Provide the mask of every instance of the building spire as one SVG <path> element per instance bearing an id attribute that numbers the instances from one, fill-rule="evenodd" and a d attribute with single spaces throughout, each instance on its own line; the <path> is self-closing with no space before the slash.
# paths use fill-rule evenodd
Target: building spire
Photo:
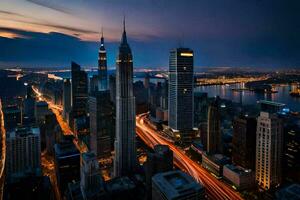
<path id="1" fill-rule="evenodd" d="M 126 18 L 124 14 L 123 21 L 123 32 L 126 32 Z"/>
<path id="2" fill-rule="evenodd" d="M 101 27 L 101 44 L 100 42 L 102 48 L 103 46 L 104 48 L 104 40 L 103 31 L 103 27 Z"/>
<path id="3" fill-rule="evenodd" d="M 127 44 L 126 28 L 125 20 L 125 16 L 124 14 L 123 23 L 123 31 L 121 44 Z"/>

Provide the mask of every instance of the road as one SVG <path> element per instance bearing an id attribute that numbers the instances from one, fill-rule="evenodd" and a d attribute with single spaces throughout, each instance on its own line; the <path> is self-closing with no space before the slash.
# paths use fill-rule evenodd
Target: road
<path id="1" fill-rule="evenodd" d="M 73 143 L 74 143 L 78 150 L 82 153 L 87 152 L 88 150 L 87 146 L 82 142 L 78 140 L 71 129 L 66 121 L 64 120 L 62 115 L 63 107 L 59 105 L 57 105 L 47 99 L 43 97 L 43 95 L 36 87 L 32 86 L 32 88 L 36 95 L 39 100 L 47 102 L 49 109 L 54 113 L 59 124 L 61 128 L 64 135 L 74 135 Z"/>
<path id="2" fill-rule="evenodd" d="M 48 176 L 50 178 L 51 184 L 52 184 L 55 195 L 55 199 L 57 200 L 61 200 L 60 192 L 58 187 L 55 170 L 54 165 L 54 161 L 52 156 L 48 156 L 45 152 L 42 152 L 41 158 L 41 162 L 43 174 L 44 176 Z"/>
<path id="3" fill-rule="evenodd" d="M 136 116 L 136 133 L 146 144 L 152 148 L 158 144 L 168 145 L 173 152 L 174 159 L 174 163 L 177 167 L 191 175 L 194 179 L 200 183 L 205 187 L 207 195 L 208 195 L 209 199 L 217 199 L 224 200 L 222 199 L 239 200 L 243 198 L 240 195 L 226 184 L 218 180 L 214 177 L 207 171 L 194 161 L 189 158 L 184 152 L 184 151 L 179 148 L 159 134 L 143 121 L 147 118 L 147 113 Z"/>
<path id="4" fill-rule="evenodd" d="M 4 198 L 3 197 L 3 193 L 5 177 L 5 170 L 6 154 L 6 132 L 4 124 L 4 117 L 2 109 L 2 103 L 0 98 L 0 129 L 1 137 L 0 135 L 1 143 L 1 153 L 0 170 L 0 199 Z"/>

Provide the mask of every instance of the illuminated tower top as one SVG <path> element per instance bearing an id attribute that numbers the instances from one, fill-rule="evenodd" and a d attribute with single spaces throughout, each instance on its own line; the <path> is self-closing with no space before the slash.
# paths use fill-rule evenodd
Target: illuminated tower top
<path id="1" fill-rule="evenodd" d="M 101 37 L 101 41 L 99 50 L 98 65 L 98 73 L 99 85 L 98 87 L 100 91 L 104 91 L 107 90 L 107 59 L 106 50 L 104 46 L 104 41 L 103 32 L 103 28 L 102 30 Z"/>

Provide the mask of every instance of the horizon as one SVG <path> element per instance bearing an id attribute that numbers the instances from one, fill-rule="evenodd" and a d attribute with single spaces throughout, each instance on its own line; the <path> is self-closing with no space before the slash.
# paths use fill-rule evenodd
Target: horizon
<path id="1" fill-rule="evenodd" d="M 18 65 L 22 67 L 42 67 L 69 66 L 70 60 L 76 60 L 81 66 L 96 66 L 101 26 L 104 30 L 105 46 L 108 53 L 108 67 L 111 68 L 115 66 L 116 55 L 121 37 L 122 21 L 123 16 L 126 15 L 127 28 L 129 43 L 133 51 L 134 67 L 149 66 L 154 68 L 168 65 L 169 50 L 178 46 L 185 46 L 194 50 L 195 58 L 195 66 L 217 67 L 222 66 L 236 67 L 245 66 L 270 69 L 291 68 L 300 68 L 300 44 L 297 36 L 300 32 L 295 23 L 300 20 L 300 15 L 297 10 L 300 6 L 299 2 L 286 2 L 266 0 L 265 1 L 241 2 L 233 0 L 225 3 L 217 0 L 213 2 L 201 1 L 184 3 L 176 0 L 170 4 L 166 1 L 147 0 L 141 1 L 130 0 L 125 2 L 118 0 L 111 2 L 106 0 L 85 2 L 79 1 L 73 1 L 71 5 L 66 1 L 51 1 L 37 0 L 11 1 L 5 0 L 0 3 L 0 45 L 3 49 L 0 58 L 0 66 L 14 67 Z"/>

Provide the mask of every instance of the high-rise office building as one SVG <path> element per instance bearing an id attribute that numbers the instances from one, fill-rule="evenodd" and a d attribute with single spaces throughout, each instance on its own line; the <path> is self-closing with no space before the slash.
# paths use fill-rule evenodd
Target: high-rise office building
<path id="1" fill-rule="evenodd" d="M 161 98 L 160 102 L 161 101 L 160 105 L 161 103 L 161 108 L 164 110 L 168 110 L 168 91 L 169 93 L 168 88 L 169 86 L 168 81 L 166 78 L 162 84 L 162 89 Z"/>
<path id="2" fill-rule="evenodd" d="M 181 171 L 171 171 L 167 172 L 161 173 L 155 175 L 152 179 L 152 199 L 155 200 L 187 200 L 185 199 L 194 200 L 200 200 L 205 199 L 205 194 L 204 187 L 198 183 L 190 176 Z"/>
<path id="3" fill-rule="evenodd" d="M 112 101 L 115 106 L 116 102 L 116 77 L 114 75 L 110 75 L 109 78 L 109 83 L 110 97 L 111 103 Z"/>
<path id="4" fill-rule="evenodd" d="M 290 125 L 285 126 L 284 131 L 284 154 L 283 161 L 284 159 L 283 166 L 283 175 L 284 179 L 289 181 L 300 182 L 300 152 L 300 125 L 294 124 Z"/>
<path id="5" fill-rule="evenodd" d="M 233 120 L 233 134 L 232 145 L 233 143 L 232 159 L 233 163 L 247 169 L 251 169 L 254 170 L 255 168 L 255 157 L 256 135 L 256 127 L 257 123 L 255 118 L 248 117 L 244 116 L 241 116 Z"/>
<path id="6" fill-rule="evenodd" d="M 17 128 L 13 131 L 7 134 L 6 143 L 7 160 L 6 161 L 6 171 L 7 179 L 10 183 L 16 181 L 20 178 L 24 177 L 29 174 L 41 175 L 41 148 L 40 129 L 35 127 L 26 127 L 22 128 Z"/>
<path id="7" fill-rule="evenodd" d="M 80 153 L 75 146 L 72 141 L 72 138 L 68 138 L 54 145 L 54 163 L 56 176 L 58 185 L 61 193 L 63 194 L 67 188 L 69 182 L 78 181 L 80 180 Z"/>
<path id="8" fill-rule="evenodd" d="M 20 108 L 16 105 L 11 105 L 9 106 L 3 107 L 4 122 L 5 129 L 8 130 L 14 130 L 17 126 L 22 124 L 22 113 Z"/>
<path id="9" fill-rule="evenodd" d="M 258 182 L 259 186 L 267 190 L 275 186 L 276 187 L 281 181 L 281 162 L 282 162 L 283 128 L 281 119 L 279 119 L 277 115 L 273 113 L 261 112 L 259 117 L 257 121 L 256 144 L 256 181 Z M 273 112 L 274 110 L 273 108 L 269 111 Z"/>
<path id="10" fill-rule="evenodd" d="M 95 154 L 90 152 L 86 152 L 86 153 L 81 154 L 80 165 L 80 183 L 82 194 L 84 199 L 96 199 L 98 195 L 101 195 L 103 190 L 103 181 L 100 172 L 100 170 L 97 158 Z"/>
<path id="11" fill-rule="evenodd" d="M 136 150 L 135 131 L 135 98 L 133 94 L 133 69 L 132 54 L 131 49 L 128 43 L 125 28 L 125 19 L 124 22 L 124 29 L 121 43 L 119 49 L 119 54 L 117 59 L 116 80 L 116 132 L 115 149 L 114 172 L 114 176 L 121 176 L 132 173 L 135 169 L 137 164 Z"/>
<path id="12" fill-rule="evenodd" d="M 76 118 L 80 116 L 85 115 L 87 112 L 88 89 L 88 79 L 87 74 L 85 71 L 81 70 L 80 65 L 79 65 L 74 62 L 72 62 L 72 69 L 71 73 L 72 79 L 72 105 L 73 117 Z"/>
<path id="13" fill-rule="evenodd" d="M 50 113 L 48 106 L 48 103 L 45 101 L 37 101 L 39 102 L 35 102 L 35 106 L 34 110 L 35 114 L 35 119 L 37 123 L 43 123 L 45 121 L 45 117 L 47 114 L 51 114 Z"/>
<path id="14" fill-rule="evenodd" d="M 173 153 L 167 145 L 156 145 L 153 152 L 148 152 L 147 155 L 147 160 L 145 164 L 146 178 L 147 199 L 151 200 L 152 198 L 152 178 L 155 174 L 170 171 L 173 169 Z"/>
<path id="15" fill-rule="evenodd" d="M 260 100 L 262 101 L 259 101 L 260 106 L 260 110 L 263 112 L 273 113 L 277 113 L 281 111 L 282 111 L 282 110 L 285 106 L 286 105 L 281 103 L 270 101 L 264 100 Z"/>
<path id="16" fill-rule="evenodd" d="M 99 83 L 98 77 L 97 75 L 93 75 L 93 76 L 89 78 L 89 93 L 92 93 L 98 91 Z"/>
<path id="17" fill-rule="evenodd" d="M 102 29 L 101 43 L 100 44 L 98 60 L 98 74 L 99 84 L 98 89 L 101 91 L 106 91 L 108 89 L 108 85 L 107 83 L 108 79 L 107 74 L 107 59 L 106 50 L 104 46 L 104 42 L 103 31 Z"/>
<path id="18" fill-rule="evenodd" d="M 27 85 L 26 92 L 26 96 L 23 103 L 24 105 L 24 114 L 26 118 L 27 116 L 30 120 L 34 119 L 34 111 L 35 101 L 32 88 L 31 85 Z"/>
<path id="19" fill-rule="evenodd" d="M 108 90 L 104 91 L 99 91 L 89 96 L 90 123 L 90 147 L 92 152 L 99 158 L 111 155 L 111 141 L 114 130 L 113 121 L 113 112 L 112 105 L 110 101 L 110 94 Z"/>
<path id="20" fill-rule="evenodd" d="M 67 118 L 67 114 L 71 111 L 72 107 L 71 102 L 71 84 L 70 79 L 64 79 L 63 86 L 63 115 L 65 119 Z"/>
<path id="21" fill-rule="evenodd" d="M 205 93 L 196 92 L 194 95 L 194 123 L 195 127 L 199 127 L 201 123 L 207 123 L 208 105 L 208 95 L 209 94 Z"/>
<path id="22" fill-rule="evenodd" d="M 182 140 L 190 140 L 190 132 L 194 127 L 194 120 L 193 111 L 194 107 L 193 100 L 193 84 L 194 80 L 193 69 L 193 50 L 186 48 L 178 48 L 170 51 L 169 64 L 169 115 L 168 119 L 170 128 L 179 131 Z"/>
<path id="23" fill-rule="evenodd" d="M 221 141 L 222 137 L 221 132 L 221 126 L 220 107 L 220 99 L 219 97 L 215 97 L 217 98 L 209 105 L 208 112 L 207 131 L 207 152 L 210 153 L 220 153 L 222 150 L 222 145 Z"/>

